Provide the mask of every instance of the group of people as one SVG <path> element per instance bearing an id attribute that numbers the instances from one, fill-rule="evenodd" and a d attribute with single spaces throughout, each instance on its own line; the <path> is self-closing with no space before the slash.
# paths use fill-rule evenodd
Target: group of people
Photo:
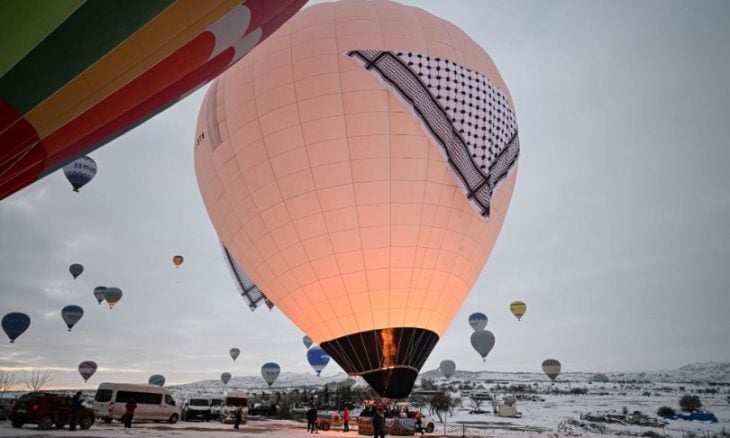
<path id="1" fill-rule="evenodd" d="M 313 407 L 306 412 L 307 424 L 307 432 L 312 433 L 317 433 L 320 428 L 320 421 L 317 408 Z M 351 412 L 349 406 L 346 406 L 344 410 L 342 418 L 343 422 L 343 432 L 349 432 L 349 423 L 351 416 Z"/>
<path id="2" fill-rule="evenodd" d="M 71 404 L 69 426 L 69 431 L 75 431 L 78 420 L 78 413 L 82 405 L 82 399 L 81 401 L 82 392 L 78 391 L 71 399 Z M 125 428 L 131 428 L 131 425 L 137 405 L 134 399 L 130 399 L 125 406 L 125 413 L 121 419 L 123 422 Z"/>

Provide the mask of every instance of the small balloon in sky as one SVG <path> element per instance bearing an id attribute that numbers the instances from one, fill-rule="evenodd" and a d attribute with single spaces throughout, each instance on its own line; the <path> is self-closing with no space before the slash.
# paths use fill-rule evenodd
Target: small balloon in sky
<path id="1" fill-rule="evenodd" d="M 161 387 L 165 385 L 166 380 L 164 376 L 159 374 L 156 374 L 149 377 L 148 382 L 149 384 L 159 386 Z"/>
<path id="2" fill-rule="evenodd" d="M 526 308 L 527 308 L 526 304 L 522 301 L 513 301 L 510 305 L 510 311 L 517 317 L 518 321 L 520 321 L 522 316 L 526 313 Z"/>
<path id="3" fill-rule="evenodd" d="M 330 360 L 330 356 L 320 347 L 316 345 L 308 349 L 307 354 L 307 359 L 309 363 L 315 371 L 318 377 L 322 370 L 326 367 Z"/>
<path id="4" fill-rule="evenodd" d="M 477 312 L 470 315 L 468 320 L 469 324 L 475 331 L 484 330 L 488 323 L 488 319 L 485 313 Z"/>
<path id="5" fill-rule="evenodd" d="M 81 275 L 83 273 L 84 269 L 83 265 L 79 264 L 73 264 L 69 266 L 69 271 L 73 277 L 75 279 Z"/>
<path id="6" fill-rule="evenodd" d="M 96 362 L 92 361 L 84 361 L 79 364 L 78 369 L 80 375 L 81 375 L 85 382 L 94 375 L 98 367 Z"/>
<path id="7" fill-rule="evenodd" d="M 4 331 L 9 338 L 11 344 L 23 333 L 27 330 L 30 325 L 31 321 L 30 317 L 27 314 L 18 312 L 12 312 L 5 315 L 2 319 L 1 325 Z"/>
<path id="8" fill-rule="evenodd" d="M 279 375 L 281 370 L 280 366 L 276 363 L 272 362 L 268 362 L 262 366 L 261 371 L 262 376 L 270 388 L 274 382 L 275 382 Z"/>
<path id="9" fill-rule="evenodd" d="M 75 160 L 63 167 L 63 171 L 66 177 L 71 184 L 74 192 L 79 192 L 79 189 L 85 185 L 93 179 L 97 172 L 97 164 L 93 159 L 87 156 L 84 156 Z"/>
<path id="10" fill-rule="evenodd" d="M 107 288 L 106 286 L 98 286 L 94 289 L 93 294 L 99 305 L 104 301 L 105 297 L 105 292 Z"/>
<path id="11" fill-rule="evenodd" d="M 495 345 L 495 337 L 492 332 L 486 330 L 482 330 L 473 332 L 471 336 L 471 343 L 473 347 L 480 355 L 485 361 L 487 356 Z"/>
<path id="12" fill-rule="evenodd" d="M 67 305 L 62 309 L 61 314 L 62 318 L 66 324 L 69 332 L 70 332 L 74 325 L 83 317 L 84 313 L 83 309 L 77 305 Z"/>
<path id="13" fill-rule="evenodd" d="M 123 295 L 122 291 L 116 287 L 111 287 L 106 289 L 104 293 L 104 297 L 108 304 L 111 310 L 121 299 Z"/>
<path id="14" fill-rule="evenodd" d="M 231 348 L 229 352 L 229 353 L 233 360 L 235 362 L 237 358 L 240 354 L 240 349 L 236 348 Z"/>
<path id="15" fill-rule="evenodd" d="M 224 385 L 228 383 L 231 379 L 232 375 L 228 372 L 225 372 L 221 374 L 220 378 Z"/>
<path id="16" fill-rule="evenodd" d="M 181 266 L 184 261 L 184 257 L 180 255 L 175 255 L 172 260 L 175 267 L 178 268 Z"/>

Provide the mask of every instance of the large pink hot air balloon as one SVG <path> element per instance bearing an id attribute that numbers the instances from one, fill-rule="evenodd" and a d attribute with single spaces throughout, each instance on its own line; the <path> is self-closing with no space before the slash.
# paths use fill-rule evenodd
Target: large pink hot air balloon
<path id="1" fill-rule="evenodd" d="M 381 395 L 397 399 L 408 395 L 420 368 L 462 304 L 490 254 L 506 214 L 515 181 L 519 144 L 511 97 L 491 58 L 459 28 L 422 10 L 388 1 L 352 1 L 318 4 L 304 10 L 212 84 L 201 107 L 195 141 L 195 164 L 200 191 L 218 235 L 243 270 L 294 323 L 351 375 L 360 375 Z"/>

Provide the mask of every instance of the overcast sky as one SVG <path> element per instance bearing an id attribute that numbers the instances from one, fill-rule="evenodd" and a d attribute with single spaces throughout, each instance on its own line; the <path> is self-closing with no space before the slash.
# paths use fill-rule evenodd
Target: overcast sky
<path id="1" fill-rule="evenodd" d="M 559 358 L 565 371 L 672 369 L 696 361 L 730 361 L 730 30 L 730 3 L 723 1 L 618 1 L 505 1 L 408 1 L 458 25 L 493 56 L 515 100 L 522 149 L 518 179 L 507 220 L 488 263 L 464 305 L 425 364 L 426 371 L 448 357 L 464 370 L 539 371 L 543 358 Z M 78 362 L 95 359 L 101 368 L 85 387 L 94 388 L 101 381 L 145 381 L 152 374 L 163 373 L 172 384 L 217 377 L 225 370 L 235 375 L 257 375 L 264 361 L 278 361 L 284 371 L 310 372 L 300 332 L 278 309 L 249 312 L 230 278 L 196 184 L 192 157 L 195 122 L 204 89 L 91 154 L 98 164 L 99 174 L 77 195 L 60 171 L 0 202 L 0 314 L 20 310 L 32 316 L 32 327 L 13 344 L 0 341 L 0 370 L 51 369 L 56 386 L 79 386 Z M 486 363 L 470 348 L 467 316 L 476 310 L 486 313 L 498 341 Z M 121 287 L 125 295 L 114 310 L 96 304 L 91 292 L 98 285 Z M 80 304 L 87 313 L 70 334 L 59 314 L 65 304 Z M 513 299 L 525 299 L 529 310 L 520 323 L 508 311 Z M 67 271 L 71 263 L 82 263 L 87 270 L 75 281 Z M 182 268 L 175 271 L 170 258 L 177 253 L 186 256 Z M 227 355 L 232 346 L 243 351 L 235 365 Z M 329 375 L 342 371 L 333 361 L 322 373 Z"/>

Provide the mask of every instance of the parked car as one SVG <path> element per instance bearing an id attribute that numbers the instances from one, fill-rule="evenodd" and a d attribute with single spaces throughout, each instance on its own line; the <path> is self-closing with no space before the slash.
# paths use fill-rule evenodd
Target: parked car
<path id="1" fill-rule="evenodd" d="M 0 421 L 7 420 L 11 410 L 12 406 L 16 399 L 12 398 L 0 398 Z"/>
<path id="2" fill-rule="evenodd" d="M 197 420 L 206 421 L 210 421 L 212 416 L 211 412 L 210 399 L 206 398 L 190 398 L 183 403 L 182 410 L 182 420 L 185 421 Z"/>
<path id="3" fill-rule="evenodd" d="M 219 419 L 220 417 L 220 408 L 223 403 L 223 399 L 221 398 L 210 398 L 211 416 L 214 419 Z"/>
<path id="4" fill-rule="evenodd" d="M 70 422 L 71 412 L 71 396 L 42 392 L 31 392 L 20 397 L 13 406 L 9 416 L 11 423 L 14 428 L 19 428 L 26 424 L 32 423 L 37 425 L 39 429 L 44 430 L 50 429 L 54 424 L 56 428 L 62 428 Z M 80 407 L 77 416 L 78 426 L 82 429 L 88 429 L 94 424 L 95 418 L 94 411 L 88 408 Z"/>
<path id="5" fill-rule="evenodd" d="M 170 423 L 176 423 L 180 417 L 180 410 L 168 389 L 156 385 L 115 383 L 101 383 L 96 392 L 93 406 L 97 417 L 101 418 L 104 422 L 109 423 L 115 419 L 120 420 L 126 411 L 125 407 L 126 403 L 133 400 L 137 405 L 134 415 L 134 420 L 166 421 Z"/>
<path id="6" fill-rule="evenodd" d="M 266 404 L 257 404 L 250 407 L 248 411 L 249 415 L 272 416 L 276 415 L 278 412 L 278 407 L 274 404 L 270 405 Z"/>

